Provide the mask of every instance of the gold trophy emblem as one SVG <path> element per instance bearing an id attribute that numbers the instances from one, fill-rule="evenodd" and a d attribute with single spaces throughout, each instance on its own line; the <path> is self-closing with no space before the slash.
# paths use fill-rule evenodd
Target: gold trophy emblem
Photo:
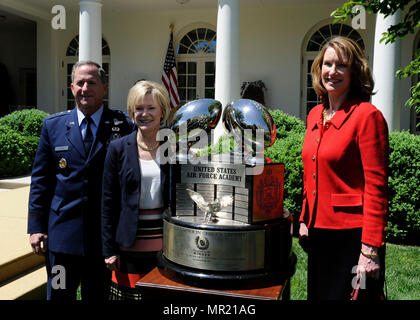
<path id="1" fill-rule="evenodd" d="M 63 169 L 67 167 L 67 162 L 65 158 L 61 158 L 59 161 L 59 166 L 62 170 Z"/>

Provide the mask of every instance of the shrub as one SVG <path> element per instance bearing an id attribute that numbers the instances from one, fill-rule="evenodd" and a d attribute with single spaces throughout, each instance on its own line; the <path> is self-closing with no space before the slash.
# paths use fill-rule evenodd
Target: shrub
<path id="1" fill-rule="evenodd" d="M 0 119 L 0 177 L 18 176 L 30 173 L 35 156 L 38 144 L 42 126 L 42 121 L 48 114 L 39 110 L 34 109 L 26 110 L 16 111 Z"/>
<path id="2" fill-rule="evenodd" d="M 29 173 L 31 169 L 35 155 L 39 139 L 40 138 L 29 136 L 25 136 L 18 132 L 4 126 L 0 126 L 0 177 L 17 176 Z"/>
<path id="3" fill-rule="evenodd" d="M 0 125 L 6 126 L 15 131 L 19 132 L 25 136 L 32 136 L 39 137 L 41 133 L 42 123 L 43 120 L 48 114 L 40 110 L 34 109 L 23 109 L 25 110 L 15 111 L 10 114 L 0 118 Z"/>
<path id="4" fill-rule="evenodd" d="M 266 149 L 265 154 L 274 162 L 284 163 L 285 167 L 284 188 L 284 207 L 288 209 L 295 218 L 295 223 L 298 219 L 301 211 L 302 202 L 303 172 L 303 164 L 301 154 L 306 128 L 304 122 L 298 118 L 290 115 L 279 110 L 269 110 L 272 116 L 276 126 L 276 141 L 272 147 Z"/>
<path id="5" fill-rule="evenodd" d="M 389 211 L 388 234 L 388 239 L 394 242 L 399 242 L 409 244 L 420 244 L 420 190 L 419 186 L 420 178 L 420 136 L 411 134 L 406 130 L 401 132 L 392 132 L 390 135 L 390 167 L 389 186 L 390 192 Z"/>
<path id="6" fill-rule="evenodd" d="M 302 201 L 302 189 L 303 183 L 302 179 L 303 175 L 303 164 L 301 156 L 302 147 L 305 133 L 299 132 L 290 132 L 285 138 L 276 140 L 273 146 L 265 150 L 265 155 L 270 158 L 274 162 L 283 163 L 285 167 L 284 184 L 284 207 L 288 209 L 297 221 L 301 211 Z"/>
<path id="7" fill-rule="evenodd" d="M 294 132 L 305 133 L 306 127 L 304 122 L 298 118 L 290 115 L 279 110 L 269 110 L 270 113 L 276 125 L 276 139 L 281 139 L 287 137 L 290 132 Z"/>

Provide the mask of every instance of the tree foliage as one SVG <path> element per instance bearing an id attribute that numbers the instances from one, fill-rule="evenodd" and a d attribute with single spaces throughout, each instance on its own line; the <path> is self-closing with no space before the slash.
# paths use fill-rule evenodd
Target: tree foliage
<path id="1" fill-rule="evenodd" d="M 349 18 L 353 18 L 359 14 L 358 6 L 363 6 L 367 13 L 382 14 L 386 17 L 394 15 L 399 10 L 404 11 L 404 16 L 401 22 L 390 26 L 387 31 L 382 34 L 383 36 L 380 41 L 386 44 L 395 42 L 399 38 L 404 38 L 407 34 L 416 32 L 420 26 L 420 0 L 364 0 L 362 1 L 347 1 L 342 7 L 335 10 L 331 15 L 335 18 L 335 22 L 340 21 L 345 21 Z M 399 79 L 419 75 L 420 71 L 420 53 L 419 49 L 415 54 L 414 58 L 409 65 L 402 69 L 397 71 L 396 75 Z M 405 104 L 411 107 L 415 106 L 417 113 L 420 113 L 420 85 L 418 81 L 414 86 L 410 88 L 411 96 L 409 100 Z"/>

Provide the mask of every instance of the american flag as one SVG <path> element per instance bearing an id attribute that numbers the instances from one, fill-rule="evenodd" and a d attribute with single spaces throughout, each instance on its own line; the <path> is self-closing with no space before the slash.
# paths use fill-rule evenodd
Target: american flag
<path id="1" fill-rule="evenodd" d="M 169 94 L 170 100 L 170 105 L 171 109 L 176 107 L 180 104 L 180 100 L 178 92 L 177 72 L 176 67 L 173 44 L 173 35 L 171 31 L 170 39 L 163 69 L 162 77 L 162 81 L 167 90 Z"/>

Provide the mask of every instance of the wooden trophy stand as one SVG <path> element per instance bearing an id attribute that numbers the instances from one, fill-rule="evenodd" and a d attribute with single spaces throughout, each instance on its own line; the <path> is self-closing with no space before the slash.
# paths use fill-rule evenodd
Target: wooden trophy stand
<path id="1" fill-rule="evenodd" d="M 139 281 L 136 285 L 144 294 L 144 300 L 148 300 L 152 301 L 157 298 L 162 299 L 174 299 L 189 298 L 185 301 L 191 301 L 191 299 L 205 299 L 205 301 L 221 299 L 220 298 L 232 300 L 254 301 L 265 300 L 290 300 L 290 279 L 285 280 L 284 283 L 263 288 L 235 290 L 220 290 L 200 288 L 187 285 L 172 281 L 161 274 L 158 268 L 156 267 Z"/>

